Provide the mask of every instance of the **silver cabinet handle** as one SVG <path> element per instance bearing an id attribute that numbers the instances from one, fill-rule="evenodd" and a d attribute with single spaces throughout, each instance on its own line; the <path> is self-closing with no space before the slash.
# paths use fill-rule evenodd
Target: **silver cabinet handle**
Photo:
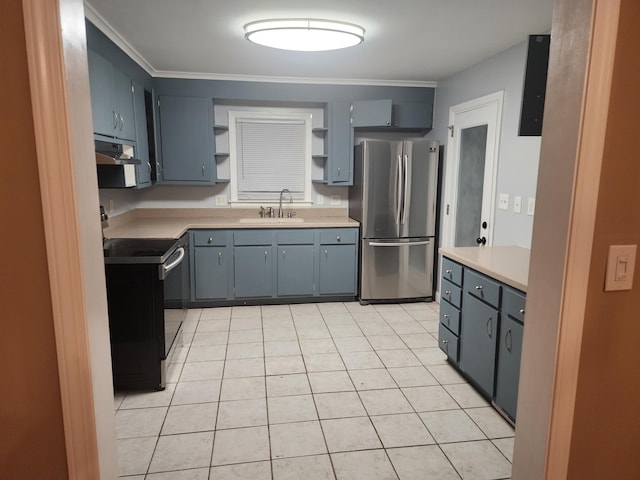
<path id="1" fill-rule="evenodd" d="M 116 110 L 112 110 L 113 118 L 113 128 L 116 129 L 118 125 L 118 117 L 116 112 L 114 111 Z"/>
<path id="2" fill-rule="evenodd" d="M 122 115 L 119 115 L 120 119 L 120 131 L 123 131 L 124 127 L 124 119 Z"/>
<path id="3" fill-rule="evenodd" d="M 525 314 L 525 309 L 520 309 L 519 312 L 522 316 L 523 315 Z"/>
<path id="4" fill-rule="evenodd" d="M 149 171 L 149 174 L 153 173 L 152 172 L 152 168 L 150 162 L 147 162 L 148 167 Z"/>
<path id="5" fill-rule="evenodd" d="M 489 317 L 487 320 L 487 333 L 489 338 L 492 338 L 492 317 Z"/>
<path id="6" fill-rule="evenodd" d="M 209 237 L 207 243 L 211 244 L 213 242 L 213 238 L 211 237 Z"/>
<path id="7" fill-rule="evenodd" d="M 324 252 L 325 257 L 326 261 L 328 258 L 328 251 L 326 248 Z"/>
<path id="8" fill-rule="evenodd" d="M 218 265 L 221 266 L 222 264 L 222 252 L 219 252 L 218 255 Z"/>
<path id="9" fill-rule="evenodd" d="M 337 177 L 340 178 L 341 169 L 339 166 L 337 169 Z"/>
<path id="10" fill-rule="evenodd" d="M 267 263 L 268 253 L 268 251 L 265 251 L 265 264 Z"/>
<path id="11" fill-rule="evenodd" d="M 337 237 L 336 235 L 336 239 L 339 243 L 341 240 L 341 239 L 339 235 Z"/>
<path id="12" fill-rule="evenodd" d="M 205 164 L 202 164 L 202 176 L 205 176 Z"/>
<path id="13" fill-rule="evenodd" d="M 452 273 L 452 269 L 446 269 L 445 272 L 446 274 L 450 274 Z"/>
<path id="14" fill-rule="evenodd" d="M 446 290 L 444 293 L 445 295 L 449 296 L 451 295 L 451 291 Z"/>
<path id="15" fill-rule="evenodd" d="M 283 263 L 284 263 L 286 255 L 286 251 L 284 250 L 282 251 L 282 255 Z"/>
<path id="16" fill-rule="evenodd" d="M 446 340 L 442 340 L 442 343 L 446 345 L 450 342 L 449 341 L 445 339 Z"/>
<path id="17" fill-rule="evenodd" d="M 446 314 L 444 314 L 443 317 L 446 321 L 447 325 L 450 325 L 450 315 Z"/>
<path id="18" fill-rule="evenodd" d="M 481 291 L 483 288 L 483 286 L 481 285 L 477 285 L 476 284 L 475 289 Z"/>
<path id="19" fill-rule="evenodd" d="M 511 329 L 508 329 L 506 334 L 505 335 L 505 345 L 506 349 L 510 354 L 512 351 L 512 338 Z M 507 342 L 507 339 L 509 339 L 509 342 Z"/>

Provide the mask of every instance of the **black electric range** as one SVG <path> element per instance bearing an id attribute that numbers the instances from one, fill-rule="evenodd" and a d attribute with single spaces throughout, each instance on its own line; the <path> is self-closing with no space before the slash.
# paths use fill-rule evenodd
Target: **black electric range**
<path id="1" fill-rule="evenodd" d="M 124 238 L 106 239 L 103 244 L 108 304 L 114 387 L 118 390 L 143 389 L 164 389 L 166 384 L 166 372 L 177 344 L 180 344 L 180 330 L 187 313 L 186 309 L 189 299 L 189 277 L 188 236 L 184 235 L 181 239 L 144 239 Z"/>

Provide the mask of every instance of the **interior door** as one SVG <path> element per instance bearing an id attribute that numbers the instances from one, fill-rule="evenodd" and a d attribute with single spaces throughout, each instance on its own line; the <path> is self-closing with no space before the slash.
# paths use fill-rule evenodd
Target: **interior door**
<path id="1" fill-rule="evenodd" d="M 499 92 L 451 108 L 450 113 L 447 166 L 448 164 L 445 199 L 445 221 L 443 246 L 460 246 L 492 245 L 492 240 L 495 200 L 495 188 L 497 168 L 497 148 L 499 137 L 503 93 Z"/>

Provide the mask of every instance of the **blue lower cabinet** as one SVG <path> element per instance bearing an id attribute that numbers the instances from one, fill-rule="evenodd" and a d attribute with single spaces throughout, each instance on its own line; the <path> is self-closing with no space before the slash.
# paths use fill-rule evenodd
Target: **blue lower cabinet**
<path id="1" fill-rule="evenodd" d="M 314 249 L 313 245 L 282 245 L 278 247 L 277 292 L 278 296 L 312 296 L 314 293 Z"/>
<path id="2" fill-rule="evenodd" d="M 511 418 L 515 419 L 516 417 L 520 367 L 523 333 L 523 325 L 507 316 L 503 315 L 501 319 L 498 352 L 498 357 L 496 377 L 496 384 L 495 401 Z"/>
<path id="3" fill-rule="evenodd" d="M 192 295 L 192 300 L 222 300 L 227 298 L 228 294 L 228 281 L 227 277 L 228 257 L 228 247 L 196 247 L 193 249 L 194 281 L 194 287 Z"/>
<path id="4" fill-rule="evenodd" d="M 236 246 L 234 249 L 234 296 L 237 298 L 246 298 L 269 297 L 273 296 L 272 274 L 273 272 L 273 246 Z"/>
<path id="5" fill-rule="evenodd" d="M 320 295 L 356 295 L 356 244 L 353 245 L 320 245 L 320 252 L 319 281 L 319 291 Z"/>

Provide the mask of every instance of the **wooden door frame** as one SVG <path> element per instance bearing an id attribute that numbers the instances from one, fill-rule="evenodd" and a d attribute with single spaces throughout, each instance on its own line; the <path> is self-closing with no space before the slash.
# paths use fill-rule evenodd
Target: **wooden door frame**
<path id="1" fill-rule="evenodd" d="M 496 115 L 493 121 L 495 128 L 494 134 L 491 139 L 493 143 L 488 142 L 488 155 L 491 159 L 493 170 L 491 175 L 489 217 L 489 227 L 487 231 L 487 245 L 491 245 L 493 241 L 493 234 L 495 215 L 495 202 L 497 183 L 499 144 L 501 130 L 502 110 L 504 98 L 504 92 L 502 90 L 452 106 L 449 110 L 449 131 L 447 135 L 447 148 L 445 178 L 444 213 L 441 247 L 453 247 L 455 242 L 455 224 L 456 218 L 455 207 L 457 200 L 457 185 L 459 169 L 458 155 L 460 134 L 460 129 L 455 126 L 456 115 L 491 106 L 496 107 Z M 454 132 L 453 137 L 451 133 L 452 127 Z"/>

